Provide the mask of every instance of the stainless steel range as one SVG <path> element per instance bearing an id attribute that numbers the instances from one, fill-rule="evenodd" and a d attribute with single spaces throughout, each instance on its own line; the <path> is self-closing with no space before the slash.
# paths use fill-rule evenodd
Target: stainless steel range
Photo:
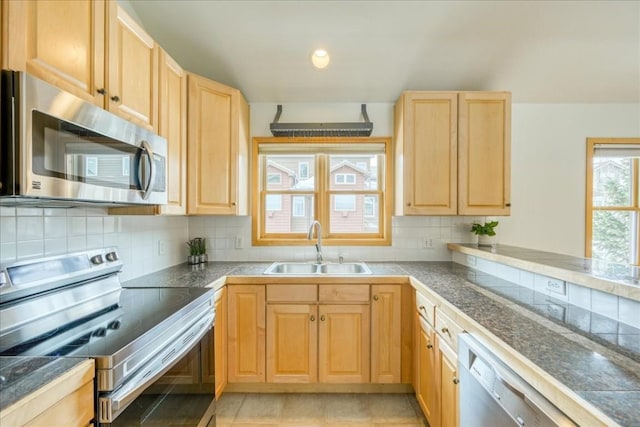
<path id="1" fill-rule="evenodd" d="M 0 274 L 0 355 L 23 356 L 57 356 L 92 357 L 96 364 L 96 422 L 102 426 L 139 426 L 152 425 L 215 426 L 215 413 L 212 329 L 215 317 L 214 293 L 212 289 L 196 288 L 123 288 L 118 277 L 122 265 L 115 247 L 14 263 L 5 267 Z"/>

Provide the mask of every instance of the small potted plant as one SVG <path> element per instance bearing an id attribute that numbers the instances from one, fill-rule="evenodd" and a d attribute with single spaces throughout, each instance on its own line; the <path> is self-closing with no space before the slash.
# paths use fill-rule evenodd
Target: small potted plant
<path id="1" fill-rule="evenodd" d="M 478 236 L 478 246 L 492 246 L 496 245 L 497 241 L 496 233 L 494 229 L 498 226 L 498 221 L 490 221 L 483 224 L 477 223 L 473 224 L 470 231 Z"/>
<path id="2" fill-rule="evenodd" d="M 187 245 L 189 248 L 188 264 L 194 265 L 192 264 L 204 263 L 208 261 L 208 257 L 206 253 L 206 239 L 198 237 L 188 240 Z"/>

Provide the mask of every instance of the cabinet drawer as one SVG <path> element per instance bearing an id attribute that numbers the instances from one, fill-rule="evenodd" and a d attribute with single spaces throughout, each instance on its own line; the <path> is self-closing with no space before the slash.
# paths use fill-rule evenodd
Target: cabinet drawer
<path id="1" fill-rule="evenodd" d="M 320 302 L 332 302 L 336 303 L 359 302 L 369 302 L 369 285 L 351 284 L 341 284 L 339 285 L 320 285 L 319 290 L 319 298 Z"/>
<path id="2" fill-rule="evenodd" d="M 465 332 L 461 327 L 445 314 L 438 308 L 436 306 L 435 311 L 435 328 L 438 333 L 443 339 L 446 343 L 450 345 L 455 352 L 457 352 L 457 348 L 458 334 Z"/>
<path id="3" fill-rule="evenodd" d="M 313 302 L 317 301 L 318 294 L 317 293 L 317 284 L 267 284 L 267 295 L 266 297 L 268 302 Z"/>
<path id="4" fill-rule="evenodd" d="M 430 325 L 434 325 L 434 321 L 435 305 L 423 295 L 416 291 L 416 309 L 419 314 L 424 318 L 425 318 Z"/>

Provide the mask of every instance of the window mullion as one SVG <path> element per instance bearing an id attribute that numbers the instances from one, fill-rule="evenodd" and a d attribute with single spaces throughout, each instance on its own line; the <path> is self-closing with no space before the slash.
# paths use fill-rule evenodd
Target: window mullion
<path id="1" fill-rule="evenodd" d="M 316 206 L 316 218 L 323 226 L 323 237 L 326 237 L 329 233 L 329 210 L 330 202 L 328 199 L 327 189 L 328 181 L 328 173 L 327 169 L 329 163 L 327 158 L 328 156 L 324 154 L 318 154 L 316 160 L 317 164 L 316 183 Z"/>

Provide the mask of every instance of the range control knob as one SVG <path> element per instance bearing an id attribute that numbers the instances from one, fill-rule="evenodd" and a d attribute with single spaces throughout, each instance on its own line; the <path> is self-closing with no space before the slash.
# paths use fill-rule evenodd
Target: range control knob
<path id="1" fill-rule="evenodd" d="M 117 254 L 114 250 L 113 252 L 108 252 L 106 255 L 106 259 L 111 262 L 116 261 L 119 259 Z"/>
<path id="2" fill-rule="evenodd" d="M 93 331 L 92 335 L 98 337 L 102 337 L 106 336 L 107 331 L 106 328 L 102 328 L 102 327 Z"/>
<path id="3" fill-rule="evenodd" d="M 120 328 L 121 324 L 120 320 L 116 320 L 109 322 L 107 326 L 108 329 L 116 330 Z"/>
<path id="4" fill-rule="evenodd" d="M 104 260 L 102 255 L 100 254 L 98 255 L 96 255 L 90 258 L 91 263 L 95 265 L 100 265 L 104 263 Z"/>

